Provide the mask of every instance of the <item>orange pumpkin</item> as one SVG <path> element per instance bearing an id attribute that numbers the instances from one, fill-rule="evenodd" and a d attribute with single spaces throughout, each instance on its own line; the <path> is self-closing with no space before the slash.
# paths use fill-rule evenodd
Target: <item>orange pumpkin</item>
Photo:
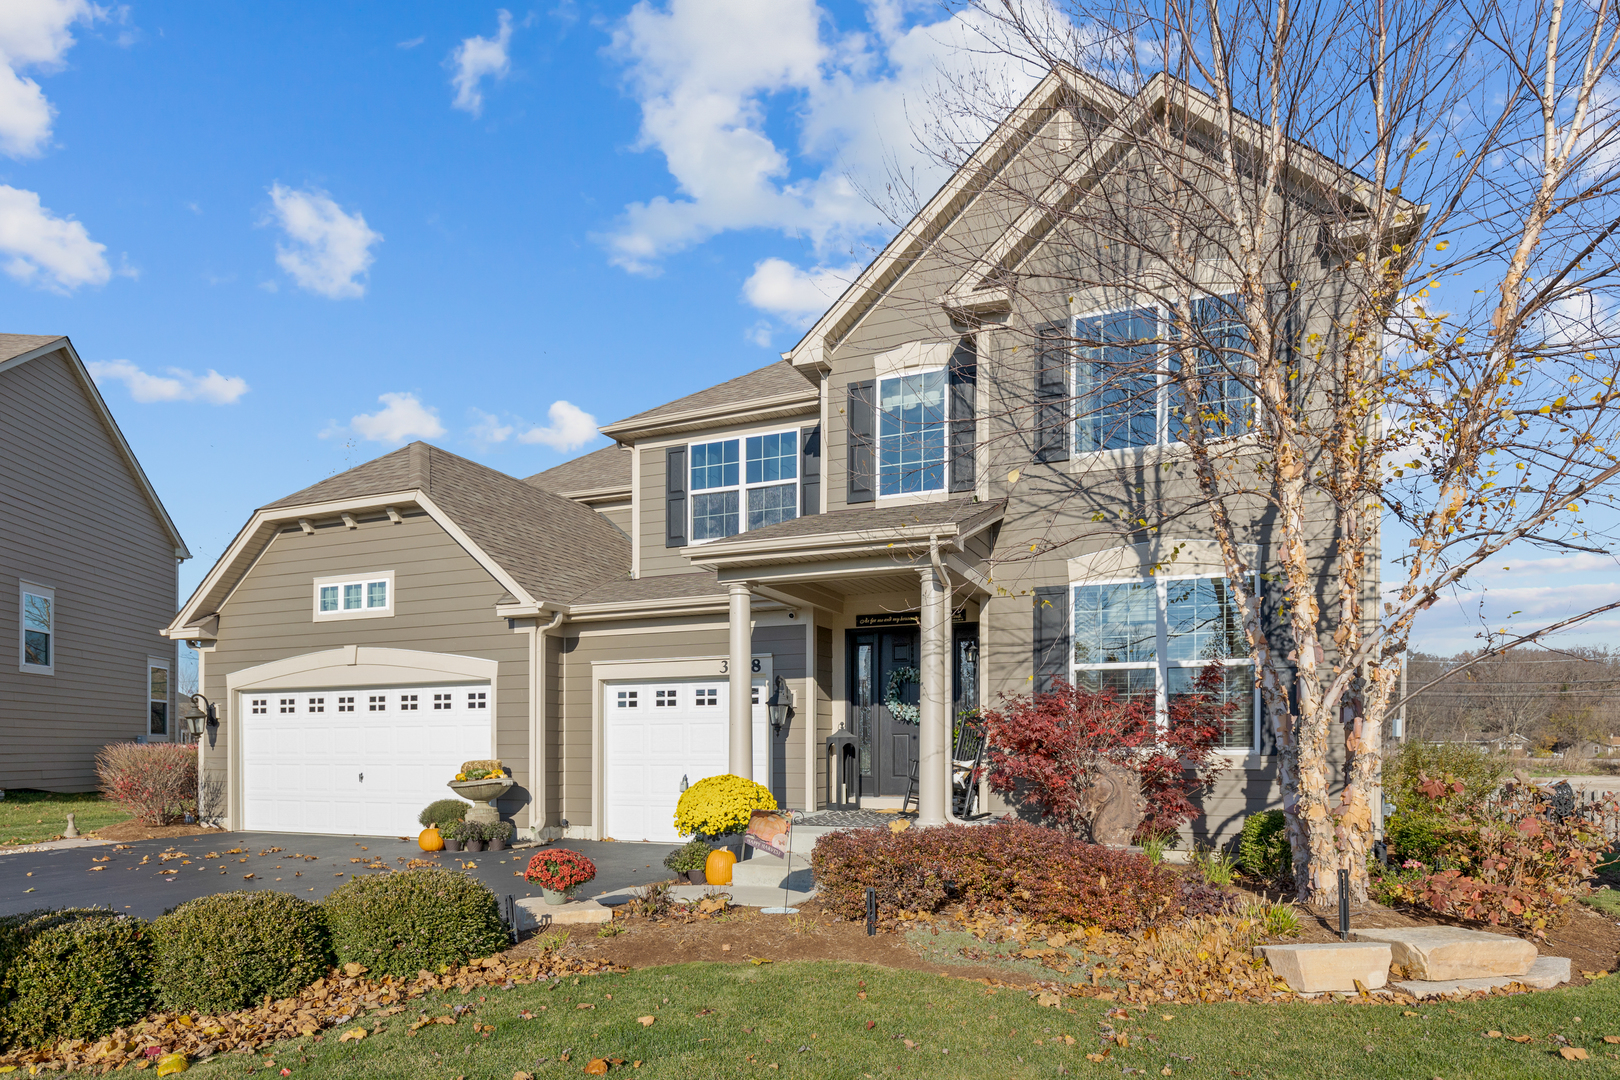
<path id="1" fill-rule="evenodd" d="M 705 863 L 705 876 L 709 885 L 730 885 L 732 880 L 732 868 L 736 861 L 735 855 L 728 849 L 720 848 L 710 852 Z"/>
<path id="2" fill-rule="evenodd" d="M 430 852 L 442 850 L 444 846 L 444 842 L 442 836 L 436 827 L 430 827 L 419 833 L 419 846 L 423 851 Z"/>

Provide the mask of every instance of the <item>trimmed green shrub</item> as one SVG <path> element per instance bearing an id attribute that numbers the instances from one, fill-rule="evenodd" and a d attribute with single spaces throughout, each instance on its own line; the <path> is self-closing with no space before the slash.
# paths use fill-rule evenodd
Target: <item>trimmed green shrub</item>
<path id="1" fill-rule="evenodd" d="M 494 894 L 479 881 L 447 870 L 427 868 L 352 880 L 322 901 L 338 963 L 359 962 L 376 975 L 412 976 L 422 969 L 432 970 L 497 953 L 511 942 Z"/>
<path id="2" fill-rule="evenodd" d="M 1434 796 L 1423 792 L 1420 786 L 1427 780 L 1448 778 L 1463 783 L 1463 791 L 1446 797 L 1446 804 L 1459 810 L 1478 806 L 1498 788 L 1509 771 L 1509 762 L 1476 746 L 1459 743 L 1433 744 L 1409 741 L 1385 762 L 1383 772 L 1384 792 L 1399 812 L 1430 812 L 1434 807 Z"/>
<path id="3" fill-rule="evenodd" d="M 1266 879 L 1278 879 L 1290 874 L 1292 867 L 1292 852 L 1287 833 L 1286 816 L 1282 810 L 1270 810 L 1249 816 L 1245 821 L 1239 841 L 1239 863 L 1250 873 Z"/>
<path id="4" fill-rule="evenodd" d="M 1465 819 L 1450 818 L 1416 812 L 1405 812 L 1394 815 L 1386 822 L 1385 835 L 1391 858 L 1403 863 L 1411 859 L 1437 869 L 1439 863 L 1456 864 L 1460 859 L 1444 857 L 1450 848 L 1455 856 L 1458 851 L 1472 850 L 1478 843 L 1479 826 Z"/>
<path id="5" fill-rule="evenodd" d="M 471 804 L 459 799 L 447 798 L 437 800 L 429 804 L 419 815 L 419 823 L 425 828 L 437 826 L 442 830 L 454 823 L 464 821 L 467 811 L 471 809 Z"/>
<path id="6" fill-rule="evenodd" d="M 152 1005 L 152 946 L 149 923 L 102 909 L 79 909 L 22 916 L 8 922 L 7 936 L 12 957 L 0 986 L 0 1042 L 42 1046 L 63 1038 L 98 1038 L 144 1017 Z"/>
<path id="7" fill-rule="evenodd" d="M 892 917 L 896 911 L 936 911 L 953 902 L 978 910 L 1020 914 L 1032 920 L 1126 930 L 1181 916 L 1179 873 L 1164 865 L 1154 866 L 1145 856 L 1082 842 L 1069 833 L 1022 822 L 981 826 L 948 825 L 891 832 L 870 829 L 831 833 L 817 840 L 811 859 L 823 907 L 848 919 L 864 918 L 866 887 L 875 887 L 881 916 Z"/>
<path id="8" fill-rule="evenodd" d="M 274 998 L 291 996 L 323 976 L 330 964 L 329 934 L 321 908 L 289 894 L 273 891 L 216 894 L 181 904 L 153 923 L 154 955 L 153 981 L 158 1002 L 164 1009 L 215 1014 L 255 1004 L 268 995 Z"/>
<path id="9" fill-rule="evenodd" d="M 675 873 L 684 873 L 703 869 L 708 856 L 714 849 L 702 839 L 693 839 L 668 854 L 662 863 L 665 867 Z"/>

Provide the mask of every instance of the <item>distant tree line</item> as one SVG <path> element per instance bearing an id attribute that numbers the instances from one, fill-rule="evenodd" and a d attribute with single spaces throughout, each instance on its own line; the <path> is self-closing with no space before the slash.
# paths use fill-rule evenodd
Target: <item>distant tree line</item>
<path id="1" fill-rule="evenodd" d="M 1532 751 L 1590 753 L 1594 746 L 1604 746 L 1611 735 L 1620 735 L 1620 655 L 1603 648 L 1518 649 L 1481 659 L 1469 652 L 1446 657 L 1414 652 L 1409 656 L 1406 677 L 1411 698 L 1406 707 L 1407 738 L 1431 742 L 1473 741 Z M 1418 689 L 1451 671 L 1457 673 L 1426 689 Z"/>

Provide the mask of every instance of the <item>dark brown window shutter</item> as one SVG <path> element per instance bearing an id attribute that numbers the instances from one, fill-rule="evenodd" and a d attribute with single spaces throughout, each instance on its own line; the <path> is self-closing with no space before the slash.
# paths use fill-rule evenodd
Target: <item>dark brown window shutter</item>
<path id="1" fill-rule="evenodd" d="M 801 451 L 800 456 L 800 485 L 801 499 L 800 516 L 810 516 L 820 512 L 821 461 L 821 429 L 819 424 L 801 429 L 800 436 Z"/>
<path id="2" fill-rule="evenodd" d="M 848 433 L 847 486 L 847 503 L 854 504 L 874 501 L 876 496 L 876 384 L 874 380 L 849 384 L 847 410 Z"/>
<path id="3" fill-rule="evenodd" d="M 682 446 L 666 449 L 666 548 L 687 546 L 687 448 Z"/>
<path id="4" fill-rule="evenodd" d="M 1072 352 L 1070 326 L 1066 322 L 1049 324 L 1038 328 L 1034 358 L 1035 426 L 1033 441 L 1034 459 L 1041 462 L 1067 461 L 1070 456 L 1069 370 Z"/>
<path id="5" fill-rule="evenodd" d="M 975 423 L 977 361 L 975 340 L 970 337 L 963 337 L 951 356 L 948 370 L 949 472 L 949 491 L 954 492 L 973 492 L 976 486 L 975 455 L 976 432 Z"/>
<path id="6" fill-rule="evenodd" d="M 1068 679 L 1069 644 L 1067 586 L 1041 586 L 1034 589 L 1034 687 L 1037 692 L 1049 692 L 1056 681 Z"/>

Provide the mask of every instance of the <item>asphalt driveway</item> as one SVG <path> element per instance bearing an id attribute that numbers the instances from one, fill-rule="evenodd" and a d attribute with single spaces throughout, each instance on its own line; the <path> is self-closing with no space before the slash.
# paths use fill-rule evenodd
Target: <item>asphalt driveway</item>
<path id="1" fill-rule="evenodd" d="M 112 845 L 0 855 L 0 915 L 42 908 L 101 906 L 151 919 L 189 899 L 220 892 L 277 889 L 314 901 L 355 877 L 424 864 L 460 871 L 480 879 L 500 898 L 538 896 L 541 891 L 524 880 L 521 873 L 536 847 L 477 853 L 422 853 L 414 839 L 317 836 L 271 833 L 222 833 Z M 621 893 L 671 876 L 661 863 L 673 845 L 580 841 L 564 841 L 551 845 L 585 853 L 598 866 L 597 878 L 581 890 L 581 897 Z"/>

